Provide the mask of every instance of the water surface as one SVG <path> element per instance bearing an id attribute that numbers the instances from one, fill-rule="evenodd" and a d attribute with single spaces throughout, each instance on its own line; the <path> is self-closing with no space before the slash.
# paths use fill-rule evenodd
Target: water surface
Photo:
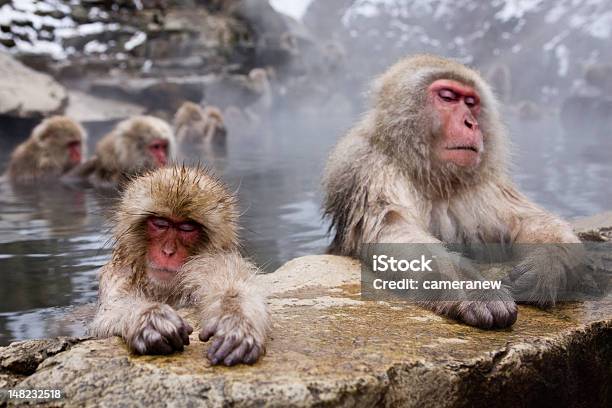
<path id="1" fill-rule="evenodd" d="M 0 346 L 15 340 L 63 335 L 81 335 L 97 291 L 96 270 L 110 258 L 108 218 L 113 201 L 92 190 L 82 190 L 60 187 L 14 190 L 3 181 L 0 188 Z M 320 218 L 320 177 L 329 149 L 358 116 L 341 117 L 300 113 L 281 114 L 262 131 L 240 136 L 230 134 L 226 155 L 215 158 L 211 163 L 240 198 L 245 251 L 268 273 L 294 257 L 323 252 L 327 243 L 326 226 Z M 509 126 L 515 145 L 515 165 L 512 171 L 516 181 L 529 197 L 550 210 L 568 218 L 597 213 L 612 208 L 612 164 L 610 160 L 612 141 L 607 134 L 564 135 L 554 119 L 533 123 L 510 122 Z M 5 163 L 11 149 L 23 135 L 14 136 L 1 142 L 0 162 Z M 92 147 L 106 128 L 98 126 L 90 128 Z"/>

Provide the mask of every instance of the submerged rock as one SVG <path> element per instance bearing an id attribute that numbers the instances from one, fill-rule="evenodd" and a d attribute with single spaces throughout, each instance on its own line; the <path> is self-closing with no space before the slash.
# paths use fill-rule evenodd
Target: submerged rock
<path id="1" fill-rule="evenodd" d="M 254 366 L 212 367 L 204 357 L 208 344 L 199 341 L 195 332 L 185 352 L 163 357 L 130 355 L 121 339 L 90 340 L 85 339 L 36 340 L 17 343 L 0 349 L 0 386 L 24 389 L 61 389 L 64 397 L 52 401 L 53 406 L 116 405 L 154 406 L 162 404 L 190 406 L 489 406 L 493 400 L 496 406 L 604 406 L 610 399 L 609 385 L 612 380 L 612 299 L 563 305 L 549 311 L 521 306 L 517 323 L 508 330 L 484 331 L 448 320 L 416 306 L 399 302 L 361 301 L 360 296 L 360 267 L 357 261 L 337 256 L 308 256 L 290 261 L 274 273 L 257 277 L 268 293 L 273 316 L 273 327 L 266 355 Z M 0 393 L 0 404 L 20 404 Z M 580 227 L 592 230 L 591 220 L 582 220 Z M 610 217 L 598 220 L 611 226 Z"/>

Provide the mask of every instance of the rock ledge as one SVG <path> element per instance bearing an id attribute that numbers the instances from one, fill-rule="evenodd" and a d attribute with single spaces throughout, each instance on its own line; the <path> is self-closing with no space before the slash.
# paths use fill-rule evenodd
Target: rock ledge
<path id="1" fill-rule="evenodd" d="M 496 406 L 608 406 L 612 400 L 612 299 L 562 305 L 549 312 L 521 306 L 517 323 L 509 330 L 483 331 L 447 320 L 416 306 L 399 303 L 361 301 L 359 294 L 359 264 L 351 259 L 330 256 L 309 256 L 291 261 L 274 273 L 258 277 L 269 293 L 274 322 L 267 355 L 255 366 L 211 367 L 204 358 L 207 345 L 194 338 L 185 352 L 167 357 L 131 356 L 121 340 L 61 339 L 27 341 L 0 348 L 0 388 L 61 389 L 65 398 L 45 403 L 54 406 L 157 406 L 166 404 L 174 406 L 490 406 L 493 400 Z M 1 394 L 0 406 L 20 404 Z"/>

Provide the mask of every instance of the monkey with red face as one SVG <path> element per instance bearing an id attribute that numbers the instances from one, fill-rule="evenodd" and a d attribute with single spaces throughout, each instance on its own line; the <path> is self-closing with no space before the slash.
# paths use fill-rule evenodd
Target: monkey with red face
<path id="1" fill-rule="evenodd" d="M 65 116 L 53 116 L 43 121 L 35 127 L 28 139 L 17 147 L 12 154 L 7 172 L 9 180 L 18 184 L 25 184 L 43 180 L 57 179 L 81 163 L 86 150 L 86 132 L 78 123 Z"/>
<path id="2" fill-rule="evenodd" d="M 197 310 L 200 326 L 199 340 L 206 341 L 213 339 L 206 355 L 212 364 L 254 363 L 263 353 L 269 322 L 267 306 L 253 279 L 257 268 L 238 254 L 237 215 L 235 199 L 221 182 L 200 168 L 166 167 L 148 173 L 134 180 L 127 185 L 118 208 L 114 233 L 116 243 L 111 260 L 100 272 L 99 302 L 97 314 L 90 328 L 92 334 L 99 337 L 121 336 L 133 352 L 139 354 L 167 354 L 183 350 L 188 344 L 192 328 L 176 310 L 183 307 L 191 307 Z"/>
<path id="3" fill-rule="evenodd" d="M 567 244 L 580 243 L 568 224 L 537 206 L 519 192 L 508 176 L 507 163 L 506 134 L 500 119 L 497 102 L 490 87 L 477 72 L 457 62 L 435 56 L 419 55 L 399 61 L 376 81 L 373 94 L 374 106 L 337 146 L 329 158 L 324 179 L 325 197 L 325 213 L 330 219 L 334 237 L 329 249 L 331 253 L 360 257 L 367 243 L 486 245 L 491 244 L 548 244 L 555 256 L 541 256 L 536 253 L 529 253 L 510 275 L 511 286 L 484 298 L 466 298 L 443 301 L 425 300 L 423 304 L 439 313 L 482 328 L 500 328 L 512 325 L 518 316 L 514 296 L 520 291 L 522 300 L 539 306 L 553 306 L 560 292 L 565 290 L 574 260 Z M 473 273 L 468 260 L 456 257 L 442 248 L 441 257 L 450 261 L 441 265 L 443 274 L 457 279 L 471 278 Z"/>
<path id="4" fill-rule="evenodd" d="M 175 137 L 169 124 L 161 119 L 151 116 L 137 116 L 121 122 L 108 134 L 98 142 L 94 156 L 80 166 L 72 170 L 64 179 L 69 180 L 83 180 L 98 188 L 115 189 L 130 178 L 148 170 L 165 166 L 173 159 L 176 148 Z"/>

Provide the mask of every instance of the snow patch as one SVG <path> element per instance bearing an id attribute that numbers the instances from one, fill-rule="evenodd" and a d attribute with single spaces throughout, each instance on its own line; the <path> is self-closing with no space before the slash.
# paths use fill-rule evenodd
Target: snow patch
<path id="1" fill-rule="evenodd" d="M 537 11 L 543 0 L 505 0 L 503 3 L 503 8 L 499 12 L 495 14 L 495 17 L 503 22 L 507 22 L 513 19 L 521 19 L 527 14 L 531 12 Z"/>
<path id="2" fill-rule="evenodd" d="M 125 50 L 130 51 L 135 48 L 139 46 L 145 42 L 147 38 L 147 35 L 143 32 L 137 32 L 126 42 L 124 46 Z"/>
<path id="3" fill-rule="evenodd" d="M 84 52 L 87 54 L 99 53 L 103 53 L 107 51 L 108 50 L 108 46 L 96 40 L 94 40 L 87 43 L 84 48 Z"/>

